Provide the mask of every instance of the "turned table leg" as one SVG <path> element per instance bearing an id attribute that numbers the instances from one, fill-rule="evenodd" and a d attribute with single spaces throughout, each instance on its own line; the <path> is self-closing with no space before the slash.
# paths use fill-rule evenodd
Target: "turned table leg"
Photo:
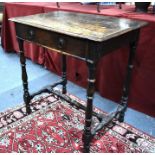
<path id="1" fill-rule="evenodd" d="M 31 113 L 30 104 L 30 100 L 31 100 L 28 88 L 28 79 L 26 69 L 26 60 L 24 55 L 23 44 L 23 40 L 19 39 L 18 40 L 19 47 L 20 53 L 20 60 L 22 72 L 22 77 L 23 87 L 24 93 L 23 98 L 26 105 L 26 110 L 27 114 L 30 114 Z"/>
<path id="2" fill-rule="evenodd" d="M 137 41 L 130 43 L 130 49 L 128 61 L 127 72 L 125 82 L 123 89 L 123 92 L 121 100 L 121 105 L 123 105 L 125 107 L 123 111 L 121 113 L 119 117 L 119 121 L 122 122 L 124 121 L 125 112 L 128 105 L 128 101 L 129 89 L 131 81 L 131 73 L 134 66 L 133 63 L 135 55 L 137 43 Z"/>
<path id="3" fill-rule="evenodd" d="M 65 94 L 66 94 L 67 91 L 66 87 L 67 81 L 66 68 L 67 67 L 66 64 L 66 55 L 63 55 L 62 53 L 62 81 L 63 79 L 62 88 L 62 93 Z"/>
<path id="4" fill-rule="evenodd" d="M 91 131 L 92 114 L 93 110 L 93 97 L 95 90 L 95 72 L 96 68 L 95 64 L 88 63 L 88 68 L 89 72 L 88 79 L 87 97 L 87 102 L 85 116 L 85 124 L 83 136 L 84 148 L 84 152 L 87 153 L 90 151 L 90 143 L 92 138 Z"/>

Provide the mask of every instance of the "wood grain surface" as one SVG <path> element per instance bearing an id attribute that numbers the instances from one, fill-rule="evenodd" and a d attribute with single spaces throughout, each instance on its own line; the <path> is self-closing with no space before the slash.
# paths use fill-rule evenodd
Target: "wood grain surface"
<path id="1" fill-rule="evenodd" d="M 31 26 L 37 27 L 43 29 L 52 31 L 72 36 L 80 38 L 83 38 L 91 40 L 100 42 L 115 37 L 146 25 L 148 23 L 141 21 L 113 17 L 100 15 L 88 14 L 72 12 L 58 11 L 53 11 L 55 12 L 44 13 L 27 16 L 22 17 L 18 17 L 9 19 L 9 20 Z"/>

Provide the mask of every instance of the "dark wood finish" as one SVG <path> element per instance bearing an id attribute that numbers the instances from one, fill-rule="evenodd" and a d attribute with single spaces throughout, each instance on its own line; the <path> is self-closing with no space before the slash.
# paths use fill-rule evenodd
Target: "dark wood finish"
<path id="1" fill-rule="evenodd" d="M 26 69 L 26 60 L 24 55 L 23 44 L 23 40 L 19 39 L 18 38 L 18 42 L 20 51 L 20 60 L 22 72 L 23 89 L 24 91 L 23 98 L 26 105 L 26 110 L 28 115 L 29 114 L 31 113 L 30 104 L 30 100 L 31 100 L 28 88 L 28 79 Z"/>
<path id="2" fill-rule="evenodd" d="M 92 137 L 91 132 L 92 115 L 93 109 L 93 98 L 95 90 L 95 79 L 96 81 L 95 76 L 96 64 L 94 63 L 90 63 L 86 64 L 88 65 L 88 81 L 87 96 L 86 114 L 85 117 L 85 124 L 83 136 L 84 148 L 84 152 L 86 153 L 90 151 L 89 148 L 90 150 L 90 142 Z"/>
<path id="3" fill-rule="evenodd" d="M 146 22 L 121 18 L 112 17 L 99 15 L 89 14 L 70 12 L 58 11 L 54 11 L 52 12 L 39 14 L 28 16 L 23 17 L 11 18 L 10 20 L 15 22 L 18 23 L 31 26 L 45 30 L 48 30 L 52 32 L 56 32 L 64 35 L 76 37 L 82 39 L 86 39 L 98 42 L 106 41 L 107 40 L 121 35 L 131 31 L 140 27 L 146 25 Z"/>
<path id="4" fill-rule="evenodd" d="M 86 111 L 85 116 L 85 124 L 83 136 L 84 148 L 84 152 L 90 152 L 90 144 L 91 140 L 96 133 L 107 125 L 112 122 L 113 119 L 118 119 L 119 121 L 123 121 L 128 101 L 129 87 L 131 79 L 131 71 L 133 67 L 133 62 L 139 35 L 140 29 L 141 27 L 146 25 L 146 22 L 117 18 L 89 14 L 73 13 L 67 12 L 57 11 L 54 12 L 23 17 L 12 18 L 11 20 L 15 22 L 17 38 L 18 37 L 21 54 L 22 76 L 24 91 L 24 100 L 26 104 L 27 109 L 27 113 L 30 113 L 30 108 L 29 103 L 32 98 L 37 95 L 44 92 L 50 92 L 65 100 L 73 105 Z M 114 113 L 103 116 L 94 112 L 93 111 L 93 97 L 95 90 L 95 74 L 96 66 L 100 58 L 113 51 L 113 50 L 125 45 L 126 44 L 130 45 L 130 51 L 128 65 L 127 74 L 125 82 L 123 89 L 122 99 L 120 105 L 118 105 L 117 109 Z M 25 65 L 25 59 L 23 49 L 23 40 L 33 42 L 42 46 L 49 49 L 54 49 L 54 51 L 62 54 L 62 80 L 52 85 L 48 86 L 33 94 L 29 96 L 28 88 L 27 77 Z M 66 69 L 66 54 L 71 56 L 82 60 L 86 62 L 88 67 L 89 75 L 88 79 L 87 98 L 87 103 L 86 107 L 81 105 L 66 95 L 66 86 L 67 82 Z M 92 115 L 96 116 L 100 122 L 94 130 L 91 130 Z M 61 83 L 62 86 L 62 93 L 54 90 L 53 88 Z"/>
<path id="5" fill-rule="evenodd" d="M 85 61 L 91 62 L 96 61 L 102 57 L 115 49 L 120 47 L 123 45 L 128 44 L 128 41 L 132 39 L 132 40 L 136 40 L 135 35 L 136 34 L 138 30 L 134 30 L 113 38 L 109 40 L 102 42 L 97 42 L 89 40 L 84 39 L 80 39 L 75 37 L 65 35 L 54 32 L 52 32 L 48 30 L 44 30 L 30 26 L 25 25 L 17 23 L 16 24 L 16 31 L 18 38 L 20 38 L 24 40 L 36 43 L 49 49 L 53 49 L 57 52 L 64 54 L 69 55 L 76 58 L 81 59 Z"/>
<path id="6" fill-rule="evenodd" d="M 62 93 L 65 94 L 66 94 L 67 90 L 66 87 L 67 81 L 66 68 L 67 68 L 66 65 L 66 55 L 62 54 L 62 62 L 61 60 L 62 64 L 62 82 L 63 80 L 62 87 Z"/>
<path id="7" fill-rule="evenodd" d="M 36 43 L 45 47 L 49 49 L 56 49 L 54 50 L 61 53 L 65 53 L 72 56 L 80 58 L 80 59 L 85 57 L 84 51 L 86 54 L 87 41 L 84 39 L 82 40 L 78 38 L 72 37 L 54 32 L 48 31 L 50 30 L 45 30 L 31 26 L 24 25 L 22 24 L 16 23 L 16 31 L 18 38 L 20 38 L 24 40 Z M 42 39 L 43 38 L 45 39 Z M 72 50 L 73 49 L 75 50 Z"/>
<path id="8" fill-rule="evenodd" d="M 137 38 L 134 42 L 130 42 L 130 49 L 128 61 L 127 72 L 125 82 L 124 84 L 122 98 L 120 104 L 124 106 L 124 109 L 121 113 L 119 117 L 119 121 L 122 122 L 124 121 L 124 117 L 126 109 L 128 105 L 128 100 L 129 90 L 131 78 L 131 73 L 134 66 L 133 63 L 135 55 L 137 44 L 139 34 L 137 34 Z"/>

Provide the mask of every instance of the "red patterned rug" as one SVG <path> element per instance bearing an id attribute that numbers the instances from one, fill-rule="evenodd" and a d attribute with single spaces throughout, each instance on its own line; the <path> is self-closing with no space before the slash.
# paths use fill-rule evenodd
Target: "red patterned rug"
<path id="1" fill-rule="evenodd" d="M 67 103 L 68 102 L 63 101 L 52 95 L 45 94 L 32 101 L 33 113 L 27 117 L 26 115 L 24 106 L 18 107 L 0 114 L 0 152 L 7 153 L 13 152 L 24 153 L 34 153 L 41 152 L 45 153 L 54 152 L 60 153 L 69 152 L 69 153 L 76 152 L 81 152 L 83 147 L 82 140 L 81 142 L 82 137 L 84 120 L 84 111 L 78 110 Z M 114 122 L 105 129 L 106 130 L 101 130 L 93 139 L 91 146 L 91 152 L 103 153 L 107 152 L 111 153 L 115 152 L 118 153 L 122 152 L 126 153 L 151 152 L 155 152 L 155 138 L 145 134 L 138 130 L 125 123 Z M 70 96 L 77 100 L 84 104 L 84 102 L 73 96 Z M 97 122 L 97 119 L 93 118 L 94 122 L 94 126 Z M 97 112 L 101 111 L 95 108 L 94 108 Z"/>

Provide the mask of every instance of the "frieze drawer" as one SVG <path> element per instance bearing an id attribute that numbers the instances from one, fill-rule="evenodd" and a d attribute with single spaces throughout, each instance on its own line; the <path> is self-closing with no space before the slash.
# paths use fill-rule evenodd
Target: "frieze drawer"
<path id="1" fill-rule="evenodd" d="M 25 40 L 39 44 L 39 45 L 47 47 L 51 49 L 55 49 L 59 51 L 60 50 L 64 52 L 69 54 L 70 55 L 74 55 L 85 58 L 87 54 L 87 47 L 86 49 L 88 43 L 87 40 L 83 39 L 83 40 L 80 39 L 75 37 L 69 36 L 63 34 L 61 35 L 60 33 L 52 32 L 49 33 L 49 31 L 26 25 L 24 25 L 16 23 L 16 33 L 17 37 L 22 39 Z"/>

